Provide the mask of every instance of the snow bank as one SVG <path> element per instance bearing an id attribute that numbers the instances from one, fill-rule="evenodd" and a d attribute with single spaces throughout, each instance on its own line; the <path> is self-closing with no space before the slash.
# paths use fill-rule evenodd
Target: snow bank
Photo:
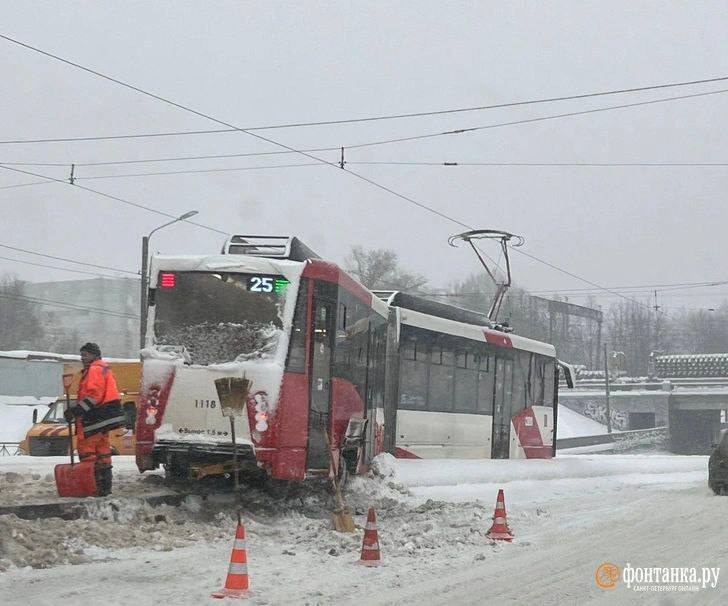
<path id="1" fill-rule="evenodd" d="M 38 410 L 38 419 L 42 418 L 48 410 L 48 406 L 40 403 L 34 406 L 5 404 L 3 400 L 0 403 L 0 442 L 19 442 L 24 439 L 28 430 L 32 424 L 32 417 L 34 408 Z M 55 397 L 50 399 L 55 402 Z"/>
<path id="2" fill-rule="evenodd" d="M 57 464 L 70 462 L 66 457 L 0 456 L 0 505 L 9 505 L 46 502 L 53 502 L 59 500 L 54 478 L 54 469 Z M 141 474 L 137 471 L 134 456 L 114 456 L 112 460 L 114 479 L 114 495 L 131 496 L 158 490 L 163 480 L 161 472 Z"/>
<path id="3" fill-rule="evenodd" d="M 666 474 L 680 472 L 706 471 L 708 457 L 703 456 L 631 455 L 609 455 L 579 456 L 561 455 L 554 459 L 534 460 L 495 460 L 491 459 L 475 460 L 397 460 L 397 479 L 407 487 L 438 486 L 485 483 L 502 483 L 526 480 L 547 480 L 598 477 L 631 474 Z"/>
<path id="4" fill-rule="evenodd" d="M 558 410 L 557 439 L 560 439 L 607 434 L 607 426 L 598 422 L 568 408 L 559 404 Z"/>

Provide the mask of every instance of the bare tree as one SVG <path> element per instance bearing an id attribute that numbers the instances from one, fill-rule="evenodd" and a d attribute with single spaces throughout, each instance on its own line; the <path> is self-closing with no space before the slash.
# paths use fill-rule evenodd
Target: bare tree
<path id="1" fill-rule="evenodd" d="M 19 349 L 30 349 L 38 347 L 42 344 L 44 335 L 40 319 L 39 306 L 26 296 L 23 282 L 16 277 L 5 273 L 0 279 L 0 349 L 6 350 Z"/>
<path id="2" fill-rule="evenodd" d="M 427 279 L 422 275 L 405 271 L 399 267 L 399 261 L 397 253 L 388 249 L 366 249 L 361 246 L 354 246 L 345 260 L 347 270 L 356 276 L 361 283 L 369 289 L 398 290 L 409 292 L 416 292 L 427 283 Z"/>
<path id="3" fill-rule="evenodd" d="M 650 352 L 663 350 L 665 346 L 665 326 L 666 318 L 662 313 L 656 312 L 646 303 L 641 303 L 637 301 L 622 301 L 611 306 L 607 318 L 607 338 L 609 349 L 624 352 L 626 359 L 626 371 L 633 376 L 647 375 Z"/>

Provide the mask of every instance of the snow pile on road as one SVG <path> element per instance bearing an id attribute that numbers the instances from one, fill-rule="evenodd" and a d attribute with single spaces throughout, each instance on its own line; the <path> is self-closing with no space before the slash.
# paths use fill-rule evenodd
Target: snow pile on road
<path id="1" fill-rule="evenodd" d="M 54 475 L 54 468 L 57 464 L 68 463 L 67 457 L 40 457 L 18 456 L 0 458 L 0 505 L 9 505 L 27 503 L 50 502 L 58 499 Z M 112 459 L 114 479 L 114 496 L 133 496 L 159 490 L 164 482 L 161 473 L 139 474 L 132 456 L 117 456 Z"/>
<path id="2" fill-rule="evenodd" d="M 153 508 L 138 501 L 130 503 L 121 499 L 113 499 L 89 504 L 89 518 L 69 521 L 56 518 L 25 520 L 13 515 L 0 516 L 0 572 L 14 566 L 21 567 L 46 568 L 60 564 L 82 564 L 104 556 L 104 550 L 134 547 L 147 547 L 157 551 L 169 551 L 176 548 L 228 537 L 231 518 L 226 514 L 200 515 L 194 506 L 180 507 L 161 506 Z"/>
<path id="3" fill-rule="evenodd" d="M 330 515 L 334 502 L 326 482 L 279 487 L 272 485 L 262 489 L 247 489 L 243 495 L 243 517 L 250 543 L 260 549 L 293 558 L 300 555 L 326 562 L 337 556 L 358 557 L 368 507 L 375 506 L 379 517 L 380 543 L 390 558 L 411 558 L 423 551 L 456 550 L 465 545 L 475 548 L 493 549 L 494 544 L 485 537 L 492 511 L 475 503 L 451 503 L 430 500 L 414 504 L 401 492 L 375 478 L 357 478 L 347 492 L 347 502 L 354 511 L 358 529 L 356 533 L 346 534 L 332 532 Z M 55 518 L 27 521 L 12 515 L 0 516 L 0 571 L 14 567 L 46 568 L 61 564 L 81 564 L 119 556 L 113 550 L 138 548 L 161 551 L 231 540 L 235 527 L 233 494 L 222 492 L 203 497 L 190 495 L 180 507 L 161 506 L 154 508 L 137 500 L 120 497 L 88 501 L 86 519 L 65 521 Z"/>

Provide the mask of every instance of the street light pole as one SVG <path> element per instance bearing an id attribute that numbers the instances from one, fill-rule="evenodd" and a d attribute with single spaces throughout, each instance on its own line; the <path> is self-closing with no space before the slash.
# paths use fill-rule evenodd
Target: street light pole
<path id="1" fill-rule="evenodd" d="M 144 349 L 147 324 L 147 318 L 148 300 L 147 298 L 149 285 L 148 268 L 148 258 L 149 242 L 153 234 L 163 228 L 178 222 L 186 220 L 197 214 L 199 211 L 193 210 L 186 213 L 168 222 L 153 229 L 149 234 L 142 237 L 141 277 L 140 310 L 140 349 Z"/>

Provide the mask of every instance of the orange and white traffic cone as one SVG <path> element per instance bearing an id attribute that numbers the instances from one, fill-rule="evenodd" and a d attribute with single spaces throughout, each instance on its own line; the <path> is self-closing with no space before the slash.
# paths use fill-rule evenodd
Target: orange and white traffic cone
<path id="1" fill-rule="evenodd" d="M 376 516 L 374 508 L 370 507 L 368 511 L 367 521 L 364 533 L 360 560 L 359 564 L 371 567 L 381 565 L 380 552 L 376 522 Z"/>
<path id="2" fill-rule="evenodd" d="M 244 598 L 250 595 L 249 589 L 249 580 L 247 568 L 247 551 L 245 537 L 245 530 L 242 524 L 238 523 L 235 539 L 230 560 L 229 569 L 224 588 L 217 592 L 211 594 L 212 597 L 221 599 L 226 597 L 235 598 Z"/>
<path id="3" fill-rule="evenodd" d="M 513 537 L 507 523 L 506 512 L 503 489 L 499 489 L 492 526 L 487 532 L 486 536 L 495 540 L 512 541 Z"/>

